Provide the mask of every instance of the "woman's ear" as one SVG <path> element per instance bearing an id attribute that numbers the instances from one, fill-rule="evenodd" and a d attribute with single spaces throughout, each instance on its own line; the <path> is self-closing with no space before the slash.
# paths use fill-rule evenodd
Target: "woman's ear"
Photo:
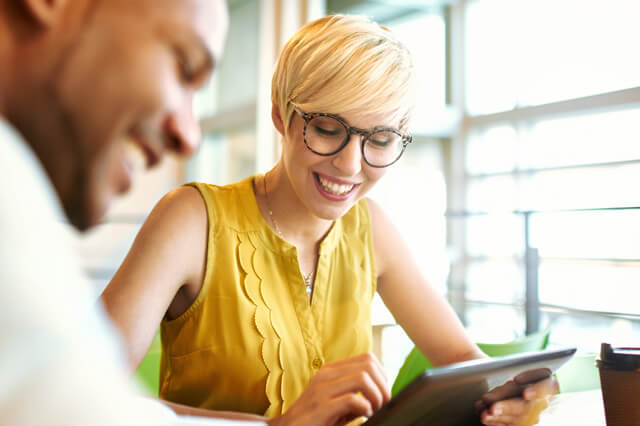
<path id="1" fill-rule="evenodd" d="M 61 15 L 67 3 L 67 0 L 18 0 L 22 5 L 26 13 L 35 23 L 43 27 L 50 27 Z"/>
<path id="2" fill-rule="evenodd" d="M 285 136 L 284 125 L 279 107 L 274 103 L 272 103 L 272 113 L 271 111 L 272 119 L 273 123 L 276 129 L 283 137 Z"/>

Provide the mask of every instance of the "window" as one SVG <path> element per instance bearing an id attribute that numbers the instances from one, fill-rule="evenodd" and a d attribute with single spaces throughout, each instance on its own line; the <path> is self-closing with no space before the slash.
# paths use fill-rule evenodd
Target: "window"
<path id="1" fill-rule="evenodd" d="M 640 13 L 640 2 L 619 0 L 609 2 L 532 0 L 475 0 L 454 7 L 464 30 L 464 52 L 451 52 L 464 58 L 464 78 L 456 83 L 465 94 L 462 109 L 466 111 L 460 135 L 452 142 L 459 148 L 452 164 L 463 167 L 462 183 L 454 188 L 462 194 L 449 211 L 450 228 L 461 231 L 448 240 L 461 253 L 453 265 L 448 288 L 458 290 L 453 303 L 473 333 L 485 340 L 524 333 L 525 329 L 552 326 L 552 343 L 573 344 L 584 350 L 597 351 L 601 341 L 628 345 L 640 338 L 640 317 L 636 302 L 640 297 L 640 192 L 636 188 L 640 181 L 640 58 L 634 54 L 640 30 L 632 18 Z"/>
<path id="2" fill-rule="evenodd" d="M 640 58 L 634 54 L 640 30 L 636 22 L 640 12 L 640 3 L 634 0 L 612 0 L 605 2 L 578 0 L 477 0 L 466 2 L 465 37 L 466 52 L 467 108 L 472 115 L 504 111 L 519 107 L 537 105 L 640 86 Z"/>
<path id="3" fill-rule="evenodd" d="M 204 137 L 199 152 L 189 161 L 186 171 L 187 180 L 194 180 L 223 185 L 241 180 L 256 172 L 256 108 L 259 79 L 258 75 L 260 16 L 260 3 L 255 0 L 243 0 L 230 3 L 230 22 L 224 54 L 208 85 L 197 94 L 195 101 L 196 112 L 200 119 Z"/>

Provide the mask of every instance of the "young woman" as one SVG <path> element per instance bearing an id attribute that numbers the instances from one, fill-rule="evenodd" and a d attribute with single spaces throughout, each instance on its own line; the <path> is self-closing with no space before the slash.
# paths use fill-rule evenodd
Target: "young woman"
<path id="1" fill-rule="evenodd" d="M 105 306 L 124 336 L 133 370 L 141 362 L 159 325 L 162 337 L 161 398 L 174 403 L 205 409 L 259 414 L 273 419 L 273 423 L 335 424 L 360 415 L 369 415 L 389 399 L 388 384 L 378 361 L 369 353 L 371 345 L 370 303 L 376 290 L 399 323 L 434 365 L 442 365 L 485 356 L 467 336 L 462 326 L 447 302 L 425 281 L 397 231 L 379 206 L 365 196 L 412 141 L 407 131 L 412 102 L 414 74 L 409 54 L 387 29 L 360 17 L 330 16 L 307 24 L 287 43 L 280 56 L 272 83 L 272 121 L 282 137 L 282 157 L 271 171 L 228 186 L 194 183 L 174 190 L 159 202 L 142 228 L 124 262 L 103 295 Z M 528 403 L 522 397 L 493 404 L 482 413 L 485 424 L 508 424 L 518 422 Z M 553 389 L 557 385 L 551 379 L 528 388 L 529 393 Z M 196 414 L 218 415 L 207 411 L 187 411 Z"/>

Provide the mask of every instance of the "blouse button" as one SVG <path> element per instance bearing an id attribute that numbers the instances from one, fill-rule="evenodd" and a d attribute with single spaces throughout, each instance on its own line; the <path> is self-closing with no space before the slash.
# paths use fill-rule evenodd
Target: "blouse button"
<path id="1" fill-rule="evenodd" d="M 318 369 L 321 367 L 322 367 L 323 363 L 321 359 L 319 358 L 315 358 L 312 363 L 313 368 Z"/>

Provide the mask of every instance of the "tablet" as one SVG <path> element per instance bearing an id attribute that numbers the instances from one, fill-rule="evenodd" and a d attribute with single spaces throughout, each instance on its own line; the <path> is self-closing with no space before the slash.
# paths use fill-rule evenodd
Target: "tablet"
<path id="1" fill-rule="evenodd" d="M 412 426 L 417 425 L 442 426 L 481 425 L 480 420 L 474 409 L 474 403 L 490 390 L 505 383 L 522 372 L 541 369 L 541 378 L 547 377 L 571 357 L 576 352 L 575 347 L 534 352 L 462 362 L 439 368 L 428 370 L 417 378 L 366 421 L 363 425 L 372 426 Z"/>

